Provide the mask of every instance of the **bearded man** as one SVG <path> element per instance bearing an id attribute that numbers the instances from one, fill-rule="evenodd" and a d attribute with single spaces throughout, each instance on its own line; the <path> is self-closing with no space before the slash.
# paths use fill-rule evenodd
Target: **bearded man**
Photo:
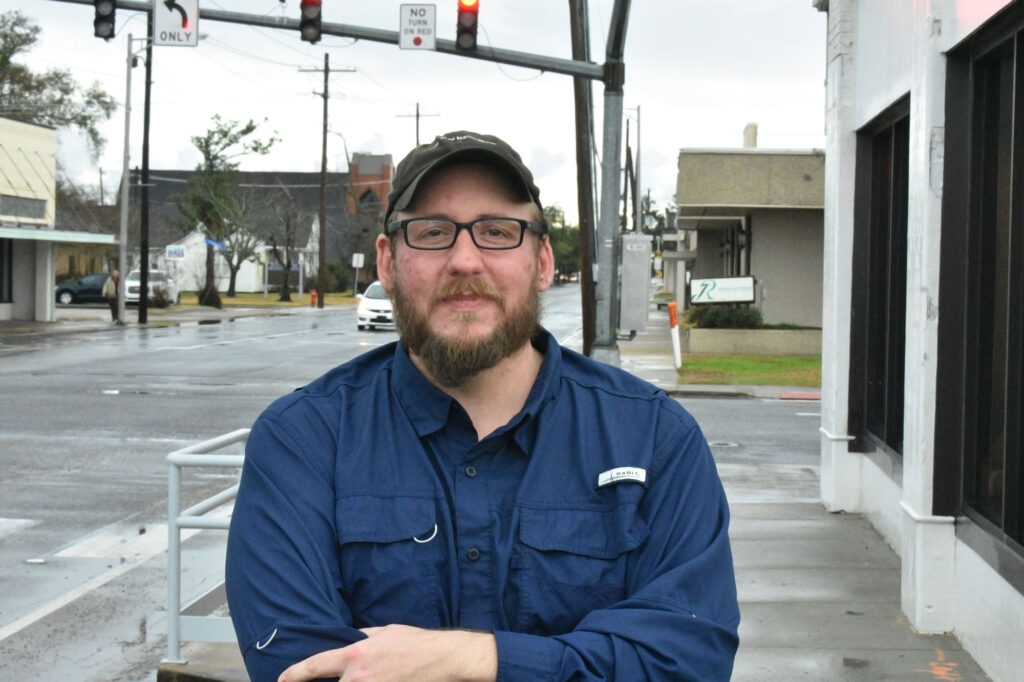
<path id="1" fill-rule="evenodd" d="M 551 285 L 554 261 L 534 176 L 511 147 L 493 136 L 459 130 L 414 149 L 397 167 L 377 251 L 378 277 L 391 296 L 400 340 L 360 356 L 268 407 L 251 432 L 228 541 L 227 589 L 230 611 L 249 674 L 255 680 L 670 680 L 729 680 L 737 645 L 738 609 L 728 531 L 728 505 L 707 443 L 691 416 L 660 389 L 564 348 L 540 325 L 539 294 Z"/>

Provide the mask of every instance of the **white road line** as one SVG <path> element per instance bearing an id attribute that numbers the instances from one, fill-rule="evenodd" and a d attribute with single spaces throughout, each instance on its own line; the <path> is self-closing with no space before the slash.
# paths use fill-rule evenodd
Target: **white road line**
<path id="1" fill-rule="evenodd" d="M 315 330 L 297 330 L 299 331 L 261 335 L 236 339 L 231 339 L 187 346 L 167 346 L 159 348 L 160 351 L 171 350 L 183 350 L 187 351 L 218 346 L 224 346 L 286 337 L 309 333 Z"/>
<path id="2" fill-rule="evenodd" d="M 0 538 L 36 524 L 39 522 L 31 519 L 17 519 L 0 517 Z"/>
<path id="3" fill-rule="evenodd" d="M 167 550 L 167 524 L 154 524 L 146 526 L 147 532 L 139 536 L 137 526 L 130 524 L 118 524 L 87 537 L 81 541 L 62 550 L 55 555 L 65 558 L 117 557 L 121 560 L 117 565 L 35 609 L 0 629 L 0 642 L 73 602 L 79 598 L 117 578 Z M 181 534 L 182 542 L 202 531 L 198 529 L 182 529 Z M 211 511 L 210 515 L 221 514 L 233 505 L 227 503 Z"/>
<path id="4" fill-rule="evenodd" d="M 156 547 L 155 543 L 144 552 L 125 558 L 124 562 L 117 565 L 58 597 L 44 604 L 7 625 L 0 628 L 0 642 L 73 602 L 79 598 L 100 587 L 131 570 L 160 553 L 166 550 L 166 527 L 163 534 L 163 541 L 160 548 Z"/>

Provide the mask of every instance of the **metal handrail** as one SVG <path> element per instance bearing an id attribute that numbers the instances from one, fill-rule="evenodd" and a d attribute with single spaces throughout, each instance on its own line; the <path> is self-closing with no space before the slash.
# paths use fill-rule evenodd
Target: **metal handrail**
<path id="1" fill-rule="evenodd" d="M 209 512 L 234 499 L 239 488 L 236 484 L 182 511 L 181 506 L 181 470 L 187 467 L 209 468 L 242 467 L 245 455 L 211 454 L 228 446 L 246 442 L 250 429 L 244 428 L 171 452 L 166 458 L 168 465 L 168 596 L 167 657 L 163 662 L 182 664 L 188 662 L 180 656 L 180 644 L 182 640 L 216 642 L 235 642 L 229 618 L 213 616 L 187 616 L 182 614 L 181 597 L 181 529 L 211 529 L 228 530 L 231 519 L 221 516 L 205 516 Z"/>

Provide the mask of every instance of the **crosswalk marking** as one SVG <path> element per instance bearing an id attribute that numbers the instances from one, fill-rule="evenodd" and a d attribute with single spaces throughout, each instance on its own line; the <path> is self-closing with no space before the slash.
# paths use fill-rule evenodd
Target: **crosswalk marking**
<path id="1" fill-rule="evenodd" d="M 0 538 L 19 531 L 37 524 L 38 521 L 30 519 L 8 518 L 0 517 Z"/>

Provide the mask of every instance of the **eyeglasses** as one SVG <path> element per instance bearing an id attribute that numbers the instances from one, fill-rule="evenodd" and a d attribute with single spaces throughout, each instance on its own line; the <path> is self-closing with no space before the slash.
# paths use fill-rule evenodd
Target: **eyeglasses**
<path id="1" fill-rule="evenodd" d="M 388 225 L 388 234 L 392 234 L 399 230 L 404 230 L 405 242 L 411 248 L 422 250 L 442 250 L 450 248 L 454 245 L 461 230 L 468 230 L 474 243 L 478 248 L 488 250 L 505 250 L 514 249 L 521 245 L 526 229 L 542 234 L 546 231 L 544 223 L 512 218 L 483 218 L 464 223 L 434 218 L 412 218 L 393 222 Z"/>

